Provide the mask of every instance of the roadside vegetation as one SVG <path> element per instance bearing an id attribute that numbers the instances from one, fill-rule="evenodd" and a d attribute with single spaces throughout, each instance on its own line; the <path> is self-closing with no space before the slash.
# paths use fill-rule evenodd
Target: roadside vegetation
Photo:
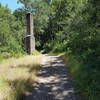
<path id="1" fill-rule="evenodd" d="M 1 11 L 0 16 L 0 59 L 5 58 L 7 58 L 20 55 L 24 54 L 23 44 L 23 40 L 25 31 L 23 25 L 20 20 L 17 20 L 17 19 L 11 12 L 8 8 L 4 7 L 1 5 L 0 6 L 0 13 Z"/>
<path id="2" fill-rule="evenodd" d="M 17 59 L 18 58 L 13 58 L 6 60 L 2 61 L 0 64 L 0 100 L 22 100 L 23 96 L 25 93 L 29 93 L 31 92 L 33 87 L 34 81 L 37 77 L 37 73 L 39 72 L 39 68 L 42 63 L 42 55 L 38 55 L 40 56 L 29 56 L 21 57 Z"/>
<path id="3" fill-rule="evenodd" d="M 99 92 L 100 90 L 99 83 L 100 79 L 99 78 L 100 74 L 98 70 L 90 69 L 90 67 L 89 69 L 90 65 L 86 63 L 84 65 L 83 61 L 82 61 L 75 56 L 71 54 L 62 53 L 58 55 L 64 60 L 64 61 L 67 67 L 69 67 L 70 73 L 74 83 L 76 92 L 77 93 L 80 95 L 82 100 L 98 100 L 98 99 L 100 96 Z"/>
<path id="4" fill-rule="evenodd" d="M 20 2 L 25 6 L 16 10 L 12 13 L 7 7 L 2 7 L 4 6 L 0 5 L 0 60 L 7 58 L 6 59 L 13 57 L 17 57 L 21 56 L 25 54 L 23 43 L 24 43 L 25 25 L 25 17 L 26 13 L 30 11 L 31 12 L 33 13 L 34 23 L 34 29 L 36 44 L 36 49 L 44 51 L 44 53 L 52 52 L 53 54 L 63 53 L 66 60 L 66 63 L 69 65 L 71 73 L 79 93 L 84 97 L 84 100 L 98 100 L 100 97 L 100 71 L 99 73 L 100 67 L 100 15 L 100 0 L 34 0 L 17 0 Z M 2 83 L 5 84 L 7 83 Z"/>

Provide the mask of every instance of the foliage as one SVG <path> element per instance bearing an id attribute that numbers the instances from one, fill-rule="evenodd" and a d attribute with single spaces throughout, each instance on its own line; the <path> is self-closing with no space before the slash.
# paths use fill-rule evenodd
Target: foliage
<path id="1" fill-rule="evenodd" d="M 75 56 L 74 56 L 71 54 L 65 53 L 63 57 L 64 57 L 64 60 L 68 63 L 66 63 L 69 67 L 70 65 L 70 70 L 72 75 L 74 79 L 74 82 L 76 87 L 77 93 L 81 95 L 82 96 L 82 100 L 98 100 L 98 98 L 100 97 L 99 90 L 100 92 L 100 88 L 99 84 L 100 80 L 99 78 L 100 74 L 98 70 L 95 69 L 97 68 L 93 68 L 88 64 L 86 63 L 85 65 L 83 60 L 82 62 L 80 58 L 80 60 Z"/>
<path id="2" fill-rule="evenodd" d="M 96 0 L 76 0 L 78 1 L 72 0 L 62 0 L 57 7 L 56 13 L 53 19 L 52 20 L 53 23 L 52 24 L 54 27 L 48 27 L 49 30 L 52 30 L 52 32 L 48 30 L 49 34 L 54 34 L 54 37 L 44 46 L 46 50 L 52 50 L 52 52 L 70 52 L 71 55 L 76 56 L 72 59 L 71 63 L 73 63 L 72 66 L 71 70 L 73 70 L 74 70 L 73 74 L 74 77 L 76 81 L 76 83 L 81 92 L 82 95 L 86 97 L 85 99 L 90 100 L 98 100 L 99 96 L 100 97 L 99 93 L 100 89 L 99 85 L 100 81 L 99 77 L 100 77 L 99 71 L 100 59 L 100 30 L 99 25 L 100 27 L 100 9 L 99 4 L 100 6 L 100 2 L 99 0 L 95 1 Z M 48 26 L 50 26 L 51 25 L 51 19 L 50 21 Z M 76 59 L 76 61 L 75 63 L 73 59 Z M 76 62 L 81 62 L 81 64 L 77 63 Z M 73 69 L 78 69 L 76 70 Z"/>
<path id="3" fill-rule="evenodd" d="M 100 27 L 100 9 L 99 4 L 100 6 L 100 1 L 98 0 L 49 0 L 34 0 L 36 1 L 30 0 L 26 0 L 24 3 L 24 0 L 18 0 L 20 1 L 25 5 L 25 9 L 30 10 L 33 14 L 34 15 L 35 35 L 37 43 L 37 48 L 40 49 L 45 49 L 45 52 L 51 51 L 54 52 L 70 52 L 71 55 L 74 56 L 71 60 L 73 61 L 68 61 L 72 63 L 71 72 L 73 69 L 73 75 L 76 81 L 76 83 L 81 92 L 82 95 L 86 97 L 85 99 L 92 100 L 97 100 L 100 96 L 98 92 L 100 89 L 99 85 L 100 81 L 98 77 L 100 76 L 99 71 L 98 73 L 100 62 Z M 77 62 L 81 62 L 81 64 L 79 63 L 75 63 Z M 76 61 L 75 61 L 72 59 L 76 59 Z"/>
<path id="4" fill-rule="evenodd" d="M 56 7 L 56 3 L 58 6 L 58 3 L 62 0 L 53 0 L 55 1 L 49 0 L 34 0 L 36 1 L 32 0 L 20 0 L 18 1 L 24 4 L 24 8 L 22 10 L 23 13 L 23 10 L 26 10 L 27 13 L 28 11 L 33 13 L 34 23 L 34 30 L 36 41 L 36 48 L 41 50 L 45 44 L 43 43 L 48 42 L 52 39 L 53 35 L 52 33 L 48 32 L 49 30 L 50 32 L 49 27 L 52 27 L 53 29 L 52 24 L 52 19 L 55 14 Z M 51 25 L 48 23 L 51 22 Z"/>
<path id="5" fill-rule="evenodd" d="M 20 21 L 18 20 L 16 20 L 16 18 L 11 12 L 8 8 L 0 6 L 0 13 L 1 11 L 0 16 L 0 53 L 5 53 L 3 52 L 7 53 L 10 53 L 12 56 L 14 53 L 18 53 L 23 52 L 23 47 L 22 43 L 23 37 L 23 33 L 24 33 L 22 25 Z"/>
<path id="6" fill-rule="evenodd" d="M 51 51 L 56 53 L 61 52 L 59 53 L 63 52 L 70 53 L 69 58 L 71 55 L 71 59 L 69 60 L 71 67 L 71 71 L 72 73 L 79 90 L 80 90 L 82 95 L 88 100 L 98 100 L 100 96 L 99 93 L 100 89 L 99 85 L 100 81 L 99 77 L 100 77 L 99 71 L 100 69 L 99 67 L 100 63 L 100 0 L 19 0 L 19 2 L 23 3 L 24 7 L 20 9 L 18 9 L 12 14 L 9 10 L 8 8 L 0 6 L 0 53 L 4 52 L 8 52 L 13 53 L 13 52 L 18 53 L 19 51 L 23 51 L 23 44 L 22 46 L 23 37 L 25 26 L 25 14 L 29 11 L 33 13 L 34 19 L 34 29 L 36 40 L 36 48 L 39 49 L 44 49 L 46 53 L 47 52 Z"/>

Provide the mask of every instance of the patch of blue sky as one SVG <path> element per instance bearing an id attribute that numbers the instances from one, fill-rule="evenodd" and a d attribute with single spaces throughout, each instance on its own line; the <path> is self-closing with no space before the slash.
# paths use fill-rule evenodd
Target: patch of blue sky
<path id="1" fill-rule="evenodd" d="M 4 6 L 8 5 L 6 6 L 12 10 L 10 11 L 13 11 L 17 9 L 22 7 L 24 5 L 22 4 L 17 2 L 17 0 L 0 0 L 0 3 Z"/>

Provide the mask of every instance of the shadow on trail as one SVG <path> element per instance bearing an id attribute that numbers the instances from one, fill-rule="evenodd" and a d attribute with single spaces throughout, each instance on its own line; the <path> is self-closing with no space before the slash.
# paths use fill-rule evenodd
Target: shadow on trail
<path id="1" fill-rule="evenodd" d="M 34 88 L 32 94 L 26 94 L 25 99 L 23 100 L 79 100 L 74 91 L 72 82 L 68 74 L 68 68 L 65 67 L 63 60 L 62 60 L 58 57 L 57 56 L 53 56 L 45 55 L 46 62 L 43 65 L 40 69 L 40 73 L 37 75 L 40 77 L 37 82 L 34 83 Z"/>

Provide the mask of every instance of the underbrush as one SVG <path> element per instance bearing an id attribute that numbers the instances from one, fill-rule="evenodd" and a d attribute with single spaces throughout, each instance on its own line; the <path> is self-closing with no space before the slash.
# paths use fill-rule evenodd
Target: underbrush
<path id="1" fill-rule="evenodd" d="M 42 56 L 24 56 L 26 57 L 16 58 L 11 58 L 7 60 L 3 60 L 0 64 L 0 100 L 22 100 L 24 94 L 28 92 L 28 93 L 31 92 L 32 86 L 34 82 L 34 81 L 37 77 L 38 69 L 39 71 L 39 66 L 41 65 L 42 61 Z"/>
<path id="2" fill-rule="evenodd" d="M 40 55 L 42 53 L 39 51 L 35 50 L 33 53 L 34 56 Z"/>
<path id="3" fill-rule="evenodd" d="M 95 64 L 96 66 L 95 61 L 90 63 L 89 64 L 89 60 L 87 63 L 83 63 L 86 61 L 83 61 L 77 57 L 70 54 L 67 54 L 65 53 L 60 56 L 66 61 L 64 62 L 68 65 L 66 66 L 69 66 L 70 70 L 71 73 L 76 87 L 77 88 L 77 92 L 82 96 L 82 100 L 99 100 L 100 96 L 100 74 L 99 70 L 95 67 L 93 67 L 91 63 Z"/>
<path id="4" fill-rule="evenodd" d="M 4 60 L 11 58 L 17 58 L 27 55 L 23 52 L 24 53 L 17 53 L 11 52 L 13 53 L 3 52 L 4 53 L 0 52 L 0 63 L 3 59 Z"/>
<path id="5" fill-rule="evenodd" d="M 27 54 L 24 52 L 17 53 L 13 52 L 0 52 L 0 62 L 3 60 L 11 58 L 18 58 L 26 56 Z M 41 55 L 41 52 L 40 52 L 36 50 L 33 52 L 34 57 L 35 56 Z"/>

